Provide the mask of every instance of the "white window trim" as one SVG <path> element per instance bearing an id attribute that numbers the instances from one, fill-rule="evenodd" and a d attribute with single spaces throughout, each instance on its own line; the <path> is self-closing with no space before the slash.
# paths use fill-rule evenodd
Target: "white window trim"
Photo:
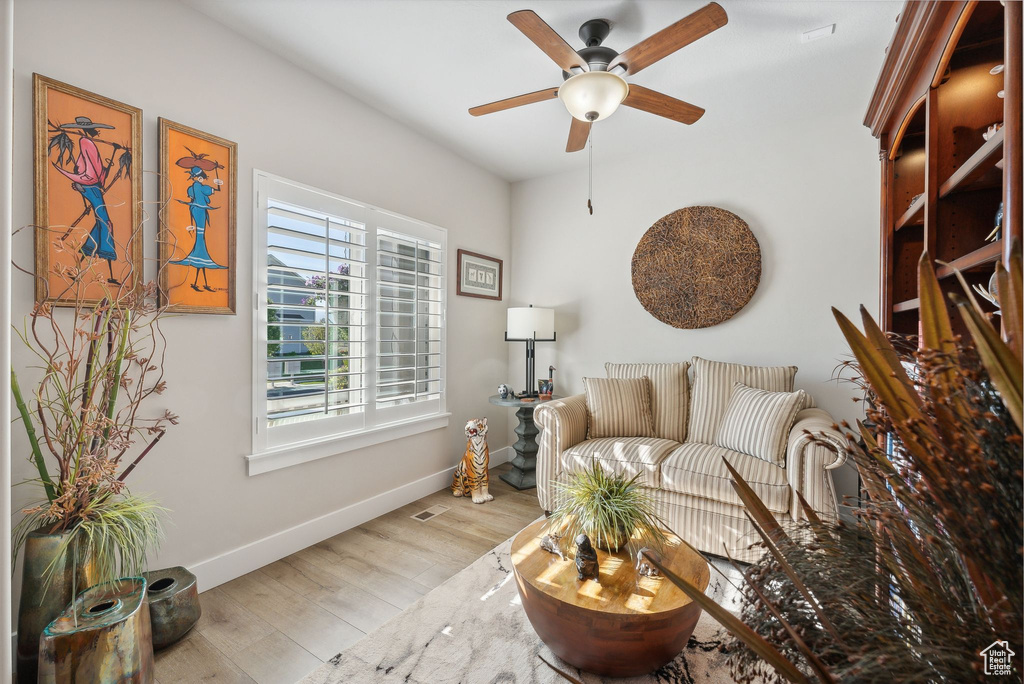
<path id="1" fill-rule="evenodd" d="M 447 232 L 444 228 L 255 169 L 253 175 L 253 268 L 254 280 L 253 303 L 252 453 L 246 456 L 248 476 L 255 475 L 446 427 L 451 415 L 446 409 L 447 386 L 447 329 L 446 314 L 448 291 Z M 366 424 L 340 433 L 331 430 L 352 422 L 330 418 L 306 423 L 308 438 L 277 444 L 269 439 L 271 428 L 266 427 L 266 387 L 267 367 L 264 361 L 267 329 L 267 307 L 265 299 L 268 283 L 266 262 L 267 244 L 267 215 L 265 209 L 267 186 L 271 182 L 295 188 L 304 193 L 318 193 L 331 203 L 343 202 L 353 205 L 352 218 L 364 222 L 367 228 L 366 269 L 376 269 L 376 215 L 383 219 L 382 229 L 396 229 L 387 225 L 389 220 L 396 220 L 403 224 L 401 229 L 428 240 L 439 241 L 445 258 L 445 284 L 441 300 L 442 329 L 440 346 L 442 390 L 433 413 L 402 417 L 401 406 L 385 410 L 398 419 L 384 424 Z M 367 327 L 376 327 L 376 278 L 367 278 Z M 367 377 L 376 377 L 376 333 L 374 329 L 372 353 L 367 353 Z M 365 415 L 373 418 L 376 410 L 374 402 L 368 399 Z"/>

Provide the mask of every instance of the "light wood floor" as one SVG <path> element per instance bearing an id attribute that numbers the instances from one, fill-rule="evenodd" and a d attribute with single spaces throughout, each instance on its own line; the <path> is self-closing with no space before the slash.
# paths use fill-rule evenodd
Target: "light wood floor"
<path id="1" fill-rule="evenodd" d="M 519 492 L 496 477 L 510 467 L 506 464 L 491 470 L 490 490 L 495 500 L 476 506 L 467 498 L 455 498 L 447 488 L 201 594 L 202 617 L 196 627 L 180 642 L 156 654 L 156 678 L 160 684 L 207 682 L 286 684 L 297 681 L 509 537 L 542 514 L 534 489 Z M 439 503 L 450 509 L 424 523 L 410 516 Z"/>

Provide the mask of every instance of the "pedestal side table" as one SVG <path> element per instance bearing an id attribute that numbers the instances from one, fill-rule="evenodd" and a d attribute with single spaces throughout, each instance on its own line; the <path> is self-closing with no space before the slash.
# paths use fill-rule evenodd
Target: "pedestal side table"
<path id="1" fill-rule="evenodd" d="M 519 437 L 513 447 L 516 455 L 511 461 L 512 469 L 500 475 L 500 479 L 519 490 L 536 487 L 536 456 L 538 449 L 536 436 L 539 432 L 534 423 L 533 416 L 535 408 L 551 400 L 534 399 L 528 402 L 512 397 L 502 398 L 498 395 L 494 395 L 489 398 L 490 403 L 501 406 L 517 407 L 516 416 L 520 421 L 514 431 Z M 552 399 L 563 398 L 555 395 Z"/>

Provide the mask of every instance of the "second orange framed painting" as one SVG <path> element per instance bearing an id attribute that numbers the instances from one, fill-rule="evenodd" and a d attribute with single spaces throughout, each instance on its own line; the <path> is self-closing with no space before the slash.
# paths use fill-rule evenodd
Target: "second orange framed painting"
<path id="1" fill-rule="evenodd" d="M 160 194 L 159 281 L 161 300 L 170 310 L 189 313 L 235 314 L 235 285 L 237 149 L 236 143 L 160 117 L 159 124 L 160 168 Z"/>

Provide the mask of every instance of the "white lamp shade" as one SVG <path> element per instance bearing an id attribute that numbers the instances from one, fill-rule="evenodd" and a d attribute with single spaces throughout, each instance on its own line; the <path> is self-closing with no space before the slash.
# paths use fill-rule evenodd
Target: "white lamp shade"
<path id="1" fill-rule="evenodd" d="M 554 310 L 547 308 L 523 307 L 516 307 L 507 309 L 507 327 L 506 331 L 508 339 L 532 339 L 549 340 L 553 338 L 555 333 L 554 320 Z"/>
<path id="2" fill-rule="evenodd" d="M 604 71 L 590 71 L 575 75 L 563 82 L 558 91 L 558 96 L 570 114 L 575 118 L 582 121 L 600 121 L 613 114 L 629 92 L 628 84 L 620 76 Z M 594 118 L 587 118 L 589 113 Z"/>

